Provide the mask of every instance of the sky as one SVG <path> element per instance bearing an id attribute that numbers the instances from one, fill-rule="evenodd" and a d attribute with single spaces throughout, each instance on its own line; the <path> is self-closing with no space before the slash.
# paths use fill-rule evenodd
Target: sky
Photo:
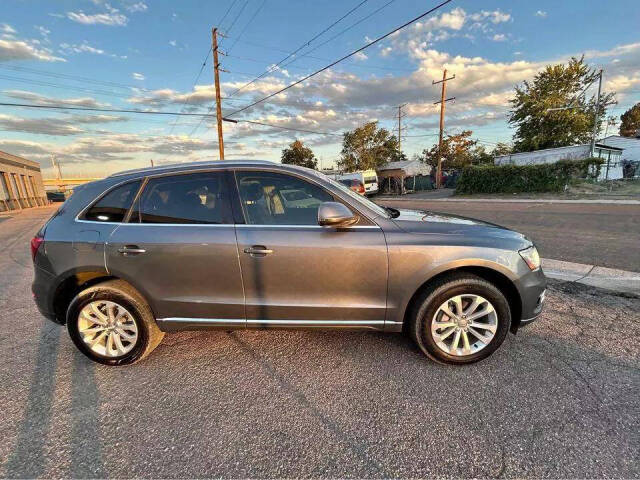
<path id="1" fill-rule="evenodd" d="M 433 85 L 445 69 L 456 78 L 447 83 L 447 96 L 456 100 L 447 103 L 445 132 L 452 134 L 470 128 L 474 138 L 490 150 L 497 142 L 511 142 L 513 133 L 507 121 L 514 86 L 531 78 L 547 65 L 583 55 L 591 67 L 604 69 L 604 91 L 615 91 L 617 103 L 606 114 L 618 117 L 640 99 L 640 11 L 632 0 L 600 2 L 580 0 L 497 1 L 454 0 L 426 17 L 335 66 L 266 101 L 241 112 L 234 112 L 329 64 L 436 6 L 435 0 L 211 0 L 207 1 L 129 0 L 2 0 L 0 19 L 0 102 L 192 113 L 215 113 L 210 28 L 217 27 L 225 36 L 220 38 L 220 57 L 223 116 L 273 125 L 223 123 L 226 159 L 252 158 L 279 161 L 282 149 L 298 138 L 313 149 L 323 168 L 332 167 L 340 156 L 342 133 L 373 120 L 397 134 L 397 106 L 404 104 L 402 151 L 410 157 L 437 142 L 440 85 Z M 219 159 L 215 118 L 207 117 L 73 111 L 0 106 L 0 150 L 41 162 L 44 177 L 52 177 L 51 158 L 55 154 L 65 176 L 100 176 L 145 165 Z"/>

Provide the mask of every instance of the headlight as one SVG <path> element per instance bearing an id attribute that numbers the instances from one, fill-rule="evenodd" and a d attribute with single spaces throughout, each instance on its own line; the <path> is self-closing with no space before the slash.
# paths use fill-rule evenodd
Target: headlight
<path id="1" fill-rule="evenodd" d="M 519 251 L 520 256 L 522 257 L 532 271 L 538 269 L 541 263 L 540 259 L 539 254 L 535 246 L 532 246 L 525 249 Z"/>

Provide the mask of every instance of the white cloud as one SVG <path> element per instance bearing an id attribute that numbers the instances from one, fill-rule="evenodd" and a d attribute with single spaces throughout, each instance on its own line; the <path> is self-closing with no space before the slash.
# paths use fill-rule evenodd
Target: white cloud
<path id="1" fill-rule="evenodd" d="M 101 107 L 110 106 L 106 103 L 101 103 L 90 97 L 58 98 L 50 97 L 32 92 L 19 90 L 4 90 L 2 93 L 7 96 L 17 99 L 24 100 L 34 103 L 48 105 L 66 105 L 88 107 Z"/>
<path id="2" fill-rule="evenodd" d="M 169 43 L 172 47 L 176 47 L 177 45 L 177 41 L 175 40 L 170 40 Z"/>
<path id="3" fill-rule="evenodd" d="M 16 30 L 12 28 L 9 24 L 3 23 L 1 23 L 0 26 L 0 32 L 4 34 L 7 34 L 12 35 L 16 33 Z"/>
<path id="4" fill-rule="evenodd" d="M 107 53 L 103 50 L 89 45 L 86 41 L 81 44 L 72 44 L 64 43 L 60 44 L 60 48 L 62 52 L 66 54 L 81 53 L 87 53 L 99 55 L 104 55 Z"/>
<path id="5" fill-rule="evenodd" d="M 82 11 L 74 12 L 67 12 L 67 18 L 75 22 L 87 25 L 93 25 L 98 24 L 110 26 L 126 26 L 129 18 L 122 14 L 116 9 L 108 7 L 109 13 L 86 14 Z"/>
<path id="6" fill-rule="evenodd" d="M 132 74 L 132 78 L 136 80 L 141 80 L 139 81 L 145 80 L 145 76 L 144 75 L 140 73 L 135 72 Z"/>
<path id="7" fill-rule="evenodd" d="M 393 50 L 393 48 L 388 46 L 381 49 L 380 54 L 383 57 L 387 57 Z"/>
<path id="8" fill-rule="evenodd" d="M 40 33 L 40 34 L 43 38 L 45 42 L 49 43 L 50 42 L 49 38 L 49 34 L 52 32 L 43 26 L 39 26 L 37 25 L 33 27 Z"/>
<path id="9" fill-rule="evenodd" d="M 28 118 L 22 118 L 0 114 L 0 126 L 5 130 L 9 131 L 60 136 L 76 135 L 84 131 L 68 123 L 59 121 L 54 121 L 50 118 L 38 118 L 34 119 Z"/>
<path id="10" fill-rule="evenodd" d="M 354 55 L 354 59 L 356 60 L 363 61 L 368 59 L 368 56 L 363 52 L 359 52 Z"/>
<path id="11" fill-rule="evenodd" d="M 492 38 L 491 38 L 493 41 L 500 42 L 506 41 L 506 36 L 503 34 L 494 34 Z"/>
<path id="12" fill-rule="evenodd" d="M 547 17 L 547 13 L 546 11 L 538 10 L 535 14 L 535 16 L 543 18 Z"/>
<path id="13" fill-rule="evenodd" d="M 56 61 L 60 61 L 64 62 L 65 60 L 52 54 L 50 50 L 46 48 L 39 47 L 37 40 L 17 40 L 0 38 L 0 62 L 12 60 L 36 60 L 52 62 Z"/>
<path id="14" fill-rule="evenodd" d="M 131 13 L 142 12 L 146 11 L 149 7 L 142 1 L 126 6 L 125 9 Z"/>

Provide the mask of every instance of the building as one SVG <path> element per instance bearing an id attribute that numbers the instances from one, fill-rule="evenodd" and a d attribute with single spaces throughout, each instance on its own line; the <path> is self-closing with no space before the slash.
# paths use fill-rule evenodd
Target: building
<path id="1" fill-rule="evenodd" d="M 45 205 L 48 203 L 46 197 L 39 163 L 0 151 L 0 211 L 19 210 L 32 207 Z"/>
<path id="2" fill-rule="evenodd" d="M 635 177 L 640 176 L 640 130 L 638 130 L 635 137 L 625 137 L 617 135 L 613 135 L 602 139 L 600 143 L 610 146 L 624 149 L 621 158 L 623 165 L 627 162 L 633 164 L 635 167 Z"/>
<path id="3" fill-rule="evenodd" d="M 579 145 L 538 150 L 530 152 L 523 152 L 498 156 L 494 158 L 495 165 L 506 165 L 510 164 L 521 165 L 551 164 L 561 160 L 582 160 L 590 157 L 590 144 Z M 613 179 L 618 179 L 623 177 L 622 170 L 622 153 L 624 149 L 619 147 L 598 142 L 596 143 L 594 153 L 596 157 L 605 159 L 605 163 L 602 168 L 598 180 Z"/>
<path id="4" fill-rule="evenodd" d="M 431 166 L 426 164 L 419 160 L 411 160 L 391 162 L 377 169 L 377 173 L 379 181 L 379 190 L 388 193 L 395 193 L 402 194 L 406 193 L 407 189 L 416 190 L 417 186 L 416 182 L 421 183 L 417 178 L 429 176 L 431 172 Z M 411 179 L 408 184 L 406 179 Z"/>

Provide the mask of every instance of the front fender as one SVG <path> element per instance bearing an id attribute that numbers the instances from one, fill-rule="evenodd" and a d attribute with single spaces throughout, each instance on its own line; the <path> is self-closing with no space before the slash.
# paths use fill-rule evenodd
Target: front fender
<path id="1" fill-rule="evenodd" d="M 389 278 L 387 320 L 392 325 L 402 324 L 407 309 L 411 300 L 417 291 L 436 277 L 446 272 L 464 268 L 480 268 L 487 269 L 500 274 L 511 282 L 520 294 L 519 279 L 528 268 L 517 252 L 493 248 L 465 246 L 416 246 L 409 248 L 405 245 L 401 247 L 389 247 Z"/>

